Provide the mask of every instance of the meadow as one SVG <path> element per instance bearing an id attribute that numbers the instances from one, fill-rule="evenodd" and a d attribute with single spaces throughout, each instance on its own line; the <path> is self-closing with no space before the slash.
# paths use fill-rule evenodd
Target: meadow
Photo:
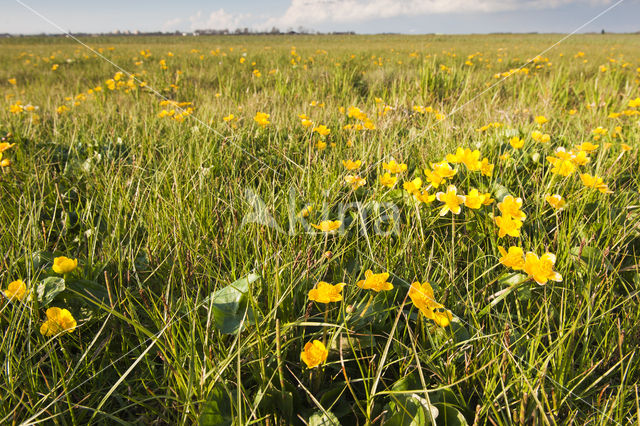
<path id="1" fill-rule="evenodd" d="M 0 250 L 0 424 L 307 424 L 472 425 L 640 424 L 640 267 L 640 46 L 637 35 L 536 35 L 88 37 L 33 37 L 0 39 L 0 184 L 2 188 Z"/>

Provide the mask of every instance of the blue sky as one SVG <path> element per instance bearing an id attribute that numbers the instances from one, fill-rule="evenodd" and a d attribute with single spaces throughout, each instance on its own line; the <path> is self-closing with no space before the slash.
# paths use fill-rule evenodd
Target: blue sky
<path id="1" fill-rule="evenodd" d="M 74 32 L 108 32 L 117 30 L 164 31 L 189 31 L 208 28 L 236 28 L 269 29 L 274 26 L 283 30 L 301 27 L 322 32 L 351 30 L 360 33 L 396 32 L 405 33 L 459 33 L 518 32 L 571 32 L 609 7 L 619 0 L 337 0 L 240 0 L 233 2 L 197 0 L 166 1 L 132 0 L 91 1 L 73 0 L 19 0 L 65 29 Z M 37 33 L 55 33 L 60 32 L 15 0 L 1 0 L 0 33 L 30 34 Z M 640 0 L 624 0 L 611 10 L 581 31 L 640 32 Z"/>

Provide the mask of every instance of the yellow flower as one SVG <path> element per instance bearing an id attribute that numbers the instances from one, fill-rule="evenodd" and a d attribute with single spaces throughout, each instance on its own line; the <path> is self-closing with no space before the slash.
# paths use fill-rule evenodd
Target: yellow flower
<path id="1" fill-rule="evenodd" d="M 608 130 L 600 126 L 599 126 L 592 130 L 592 132 L 594 136 L 594 140 L 599 140 L 600 138 L 608 133 Z"/>
<path id="2" fill-rule="evenodd" d="M 361 120 L 365 120 L 367 117 L 365 113 L 363 112 L 358 108 L 354 106 L 350 106 L 347 110 L 347 116 L 350 118 L 355 118 Z"/>
<path id="3" fill-rule="evenodd" d="M 505 161 L 509 160 L 510 156 L 511 155 L 507 152 L 504 153 L 499 156 L 499 158 L 500 160 Z"/>
<path id="4" fill-rule="evenodd" d="M 353 170 L 357 169 L 361 166 L 362 162 L 361 160 L 353 161 L 350 159 L 345 161 L 343 160 L 342 162 L 343 166 L 348 170 Z"/>
<path id="5" fill-rule="evenodd" d="M 311 224 L 311 226 L 317 229 L 327 233 L 334 232 L 338 229 L 339 229 L 341 225 L 341 221 L 337 221 L 325 220 L 326 221 L 321 221 L 319 225 L 313 224 Z"/>
<path id="6" fill-rule="evenodd" d="M 481 161 L 480 166 L 480 170 L 482 174 L 482 175 L 490 177 L 493 173 L 494 165 L 489 163 L 489 159 L 485 158 Z"/>
<path id="7" fill-rule="evenodd" d="M 589 142 L 585 142 L 580 145 L 578 145 L 574 148 L 579 151 L 585 151 L 588 153 L 596 150 L 599 146 L 600 145 L 596 145 Z"/>
<path id="8" fill-rule="evenodd" d="M 518 137 L 514 137 L 509 140 L 510 145 L 515 149 L 520 149 L 523 147 L 524 143 L 524 139 L 522 139 Z"/>
<path id="9" fill-rule="evenodd" d="M 261 112 L 257 112 L 255 116 L 254 115 L 254 120 L 259 126 L 264 127 L 270 124 L 269 117 L 270 119 L 270 114 L 265 113 Z"/>
<path id="10" fill-rule="evenodd" d="M 5 297 L 11 300 L 16 298 L 18 301 L 22 301 L 26 295 L 27 291 L 26 285 L 23 280 L 15 280 L 9 284 L 7 289 L 3 293 Z"/>
<path id="11" fill-rule="evenodd" d="M 480 154 L 479 150 L 472 151 L 468 148 L 464 149 L 462 148 L 458 148 L 455 154 L 449 154 L 446 156 L 446 160 L 451 163 L 457 164 L 458 163 L 462 163 L 471 171 L 475 171 L 480 170 L 481 165 L 480 160 Z"/>
<path id="12" fill-rule="evenodd" d="M 394 160 L 392 160 L 388 163 L 384 163 L 383 161 L 383 168 L 392 174 L 396 174 L 401 173 L 407 170 L 407 165 L 403 163 L 398 163 Z"/>
<path id="13" fill-rule="evenodd" d="M 607 194 L 612 192 L 604 182 L 602 178 L 596 175 L 592 176 L 588 174 L 580 174 L 580 177 L 584 186 L 593 188 L 597 189 L 602 193 Z"/>
<path id="14" fill-rule="evenodd" d="M 504 197 L 503 202 L 496 204 L 501 213 L 505 216 L 510 216 L 518 220 L 522 221 L 526 219 L 526 215 L 521 210 L 522 202 L 522 198 L 515 198 L 510 195 Z"/>
<path id="15" fill-rule="evenodd" d="M 421 283 L 419 282 L 415 282 L 410 285 L 409 296 L 412 300 L 413 303 L 420 311 L 426 317 L 434 321 L 438 326 L 445 327 L 449 325 L 452 319 L 452 314 L 450 310 L 446 310 L 443 305 L 435 301 L 433 290 L 430 284 L 427 282 Z"/>
<path id="16" fill-rule="evenodd" d="M 13 144 L 6 142 L 1 142 L 0 145 L 0 153 L 1 153 L 11 148 L 16 144 L 14 142 Z"/>
<path id="17" fill-rule="evenodd" d="M 361 288 L 366 290 L 370 289 L 376 292 L 384 291 L 393 289 L 393 285 L 389 282 L 387 282 L 389 275 L 388 273 L 384 273 L 374 274 L 370 269 L 365 272 L 365 280 L 361 280 L 356 283 L 357 286 Z"/>
<path id="18" fill-rule="evenodd" d="M 579 166 L 583 166 L 590 162 L 590 158 L 588 156 L 586 151 L 582 150 L 579 151 L 573 155 L 573 157 L 571 161 L 575 164 Z"/>
<path id="19" fill-rule="evenodd" d="M 564 147 L 560 147 L 555 150 L 555 154 L 557 158 L 557 159 L 564 160 L 573 160 L 574 156 L 576 155 L 572 152 L 574 151 L 567 152 L 565 148 Z M 555 157 L 549 157 L 547 160 L 553 164 Z"/>
<path id="20" fill-rule="evenodd" d="M 301 359 L 307 366 L 307 368 L 314 368 L 320 365 L 326 361 L 328 355 L 328 351 L 324 344 L 316 339 L 311 342 L 307 342 L 304 347 L 304 350 L 301 354 Z"/>
<path id="21" fill-rule="evenodd" d="M 516 246 L 512 246 L 506 251 L 504 247 L 498 245 L 498 250 L 502 256 L 499 260 L 500 263 L 507 267 L 511 268 L 515 270 L 522 270 L 525 264 L 524 255 L 522 248 Z"/>
<path id="22" fill-rule="evenodd" d="M 24 107 L 19 100 L 14 104 L 10 105 L 9 110 L 11 113 L 15 114 L 19 114 L 23 112 L 24 111 Z"/>
<path id="23" fill-rule="evenodd" d="M 548 120 L 546 117 L 542 116 L 537 116 L 535 117 L 535 121 L 538 125 L 542 125 L 549 121 Z"/>
<path id="24" fill-rule="evenodd" d="M 320 303 L 324 303 L 337 302 L 343 300 L 342 291 L 346 285 L 345 283 L 341 283 L 334 285 L 328 283 L 323 281 L 320 281 L 315 288 L 309 291 L 308 296 L 310 300 Z"/>
<path id="25" fill-rule="evenodd" d="M 433 168 L 434 172 L 443 178 L 452 178 L 457 172 L 457 170 L 454 170 L 447 161 L 442 161 L 438 163 L 431 163 L 431 167 Z M 426 170 L 425 173 L 426 175 Z"/>
<path id="26" fill-rule="evenodd" d="M 531 252 L 526 253 L 524 271 L 535 280 L 539 284 L 544 285 L 549 280 L 560 282 L 562 281 L 562 276 L 553 270 L 556 259 L 555 254 L 547 253 L 543 254 L 540 258 L 535 254 Z"/>
<path id="27" fill-rule="evenodd" d="M 17 82 L 16 78 L 12 78 L 8 79 L 8 82 L 12 85 L 16 85 L 17 83 Z"/>
<path id="28" fill-rule="evenodd" d="M 553 167 L 551 170 L 552 173 L 567 177 L 574 173 L 576 171 L 576 167 L 575 163 L 571 160 L 562 159 L 549 156 L 551 157 L 547 157 L 547 160 L 552 163 Z"/>
<path id="29" fill-rule="evenodd" d="M 223 117 L 223 121 L 225 122 L 229 122 L 233 120 L 235 118 L 234 113 L 233 115 L 232 113 L 227 116 Z"/>
<path id="30" fill-rule="evenodd" d="M 325 125 L 320 125 L 318 126 L 313 128 L 313 132 L 315 132 L 323 136 L 325 136 L 329 134 L 331 130 Z"/>
<path id="31" fill-rule="evenodd" d="M 446 179 L 438 173 L 437 172 L 426 169 L 425 168 L 424 173 L 428 181 L 434 188 L 438 188 L 440 185 Z"/>
<path id="32" fill-rule="evenodd" d="M 313 206 L 312 205 L 308 205 L 302 209 L 299 213 L 300 216 L 305 218 L 309 216 L 313 210 Z"/>
<path id="33" fill-rule="evenodd" d="M 344 179 L 346 183 L 350 184 L 354 190 L 355 190 L 366 184 L 366 179 L 360 177 L 356 175 L 346 175 Z"/>
<path id="34" fill-rule="evenodd" d="M 428 204 L 434 201 L 436 197 L 435 194 L 431 195 L 426 191 L 428 190 L 424 190 L 421 192 L 416 192 L 413 194 L 416 199 L 421 202 Z"/>
<path id="35" fill-rule="evenodd" d="M 321 151 L 327 148 L 327 143 L 323 141 L 319 140 L 316 143 L 316 148 Z"/>
<path id="36" fill-rule="evenodd" d="M 473 189 L 468 192 L 464 199 L 464 203 L 466 207 L 473 209 L 479 209 L 483 204 L 485 200 L 485 195 L 480 193 L 477 189 Z"/>
<path id="37" fill-rule="evenodd" d="M 461 195 L 457 195 L 457 188 L 453 185 L 449 185 L 446 193 L 440 192 L 436 193 L 436 197 L 439 201 L 444 203 L 440 211 L 440 216 L 444 216 L 450 211 L 454 214 L 459 214 L 461 210 L 461 206 L 465 201 L 465 197 Z"/>
<path id="38" fill-rule="evenodd" d="M 620 126 L 616 126 L 615 125 L 614 130 L 612 133 L 612 137 L 615 138 L 622 137 L 622 127 Z"/>
<path id="39" fill-rule="evenodd" d="M 566 204 L 565 200 L 562 196 L 558 194 L 553 194 L 555 195 L 547 195 L 545 196 L 545 200 L 554 208 L 558 210 L 563 210 Z"/>
<path id="40" fill-rule="evenodd" d="M 632 150 L 632 147 L 629 145 L 625 143 L 622 143 L 621 146 L 622 151 L 624 152 Z"/>
<path id="41" fill-rule="evenodd" d="M 309 127 L 313 126 L 314 122 L 310 120 L 305 118 L 303 119 L 301 119 L 301 124 L 305 127 Z"/>
<path id="42" fill-rule="evenodd" d="M 501 238 L 507 235 L 514 237 L 520 237 L 520 230 L 523 222 L 508 215 L 501 216 L 495 217 L 495 221 L 499 228 L 498 236 Z"/>
<path id="43" fill-rule="evenodd" d="M 66 309 L 62 309 L 55 307 L 53 307 L 46 310 L 47 320 L 42 325 L 40 329 L 41 334 L 48 337 L 67 332 L 73 332 L 76 327 L 76 321 L 70 312 Z"/>
<path id="44" fill-rule="evenodd" d="M 385 186 L 389 188 L 393 188 L 394 187 L 396 183 L 398 178 L 396 176 L 392 176 L 391 174 L 387 172 L 382 175 L 379 180 L 381 185 Z"/>
<path id="45" fill-rule="evenodd" d="M 64 274 L 69 273 L 76 269 L 78 263 L 77 259 L 71 259 L 64 256 L 54 258 L 53 271 L 59 274 Z"/>
<path id="46" fill-rule="evenodd" d="M 420 178 L 415 178 L 414 180 L 410 181 L 404 182 L 403 187 L 406 191 L 412 194 L 413 194 L 417 193 L 420 189 L 422 185 L 422 179 Z"/>
<path id="47" fill-rule="evenodd" d="M 536 130 L 531 133 L 531 136 L 534 140 L 542 143 L 546 143 L 550 141 L 550 135 L 546 134 L 547 133 L 543 134 L 542 132 Z"/>
<path id="48" fill-rule="evenodd" d="M 492 198 L 490 193 L 486 193 L 482 194 L 484 198 L 483 203 L 483 205 L 488 205 L 492 204 L 495 200 Z"/>
<path id="49" fill-rule="evenodd" d="M 640 107 L 640 97 L 637 97 L 637 98 L 629 100 L 628 105 L 631 108 L 635 108 Z M 15 79 L 11 79 L 14 80 L 15 82 Z M 14 84 L 16 83 L 11 83 Z"/>

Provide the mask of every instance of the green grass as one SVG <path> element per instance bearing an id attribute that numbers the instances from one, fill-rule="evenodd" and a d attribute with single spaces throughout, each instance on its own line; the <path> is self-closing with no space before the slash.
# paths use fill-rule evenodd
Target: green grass
<path id="1" fill-rule="evenodd" d="M 639 368 L 640 272 L 638 114 L 608 119 L 610 112 L 632 111 L 627 102 L 640 96 L 636 35 L 575 35 L 543 55 L 548 60 L 526 63 L 563 37 L 559 35 L 487 36 L 365 36 L 89 38 L 82 41 L 102 52 L 103 59 L 72 40 L 60 38 L 0 39 L 0 134 L 16 145 L 2 154 L 12 165 L 2 169 L 0 288 L 23 278 L 32 296 L 20 302 L 3 299 L 0 308 L 0 418 L 2 423 L 107 424 L 305 424 L 394 424 L 427 424 L 433 415 L 437 424 L 640 424 Z M 477 148 L 496 167 L 491 178 L 461 166 L 452 181 L 463 194 L 476 187 L 499 201 L 507 194 L 522 198 L 526 216 L 520 237 L 497 238 L 496 204 L 439 217 L 440 202 L 419 204 L 401 188 L 404 181 L 424 176 L 423 170 L 459 147 Z M 606 194 L 583 186 L 577 172 L 567 178 L 554 175 L 546 158 L 556 149 L 594 140 L 592 130 L 599 126 L 609 130 L 580 172 L 600 175 L 614 193 Z M 554 254 L 562 282 L 540 285 L 500 264 L 498 245 Z M 437 300 L 453 313 L 454 321 L 444 329 L 422 315 L 406 295 L 413 281 L 431 282 Z M 67 308 L 78 322 L 75 331 L 47 338 L 38 332 L 51 306 Z M 325 305 L 308 301 L 308 292 L 320 281 L 345 282 L 344 301 Z M 306 341 L 325 340 L 330 351 L 325 365 L 309 370 L 299 358 Z M 374 294 L 355 285 L 367 269 L 389 273 L 394 290 Z M 392 191 L 379 185 L 382 163 L 394 158 L 409 165 Z M 162 98 L 193 103 L 193 113 L 181 122 L 160 116 Z M 343 159 L 363 160 L 359 173 L 368 183 L 355 191 L 344 183 Z M 356 105 L 372 119 L 375 130 L 346 130 L 343 125 L 358 122 L 339 110 Z M 304 223 L 342 217 L 343 230 L 333 235 L 305 232 Z M 137 75 L 133 90 L 106 88 L 118 70 L 104 58 Z M 62 279 L 50 269 L 54 256 L 77 258 L 80 266 Z M 299 123 L 302 113 L 332 130 L 324 139 Z M 539 129 L 552 137 L 546 145 L 531 139 L 539 114 L 550 120 Z M 548 193 L 562 193 L 568 205 L 557 213 L 544 200 Z M 269 113 L 271 124 L 261 129 L 252 119 L 258 111 Z M 447 117 L 413 113 L 414 105 L 430 106 Z M 19 100 L 39 109 L 15 114 L 8 109 Z M 264 210 L 272 226 L 242 220 Z M 526 139 L 523 150 L 513 150 L 507 141 L 516 134 Z M 524 66 L 530 71 L 503 79 L 493 75 Z M 315 207 L 308 220 L 295 217 L 308 203 Z M 376 114 L 385 104 L 393 107 L 385 116 Z M 60 293 L 44 284 L 65 284 Z M 323 151 L 315 146 L 322 138 L 329 144 Z M 493 121 L 503 126 L 477 131 Z M 623 154 L 622 141 L 633 148 Z M 237 120 L 223 121 L 232 112 Z"/>

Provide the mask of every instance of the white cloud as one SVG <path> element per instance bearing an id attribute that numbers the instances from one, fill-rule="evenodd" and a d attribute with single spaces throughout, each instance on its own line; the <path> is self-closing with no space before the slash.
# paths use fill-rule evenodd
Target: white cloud
<path id="1" fill-rule="evenodd" d="M 207 14 L 200 11 L 186 19 L 177 18 L 167 21 L 162 28 L 166 30 L 184 29 L 187 24 L 191 30 L 202 29 L 227 29 L 232 30 L 245 27 L 260 30 L 268 30 L 274 27 L 282 29 L 302 27 L 311 28 L 317 25 L 354 23 L 379 19 L 409 16 L 466 13 L 484 13 L 552 9 L 566 5 L 582 3 L 593 6 L 597 4 L 610 4 L 614 0 L 434 0 L 293 0 L 282 16 L 271 16 L 229 13 L 222 8 Z"/>
<path id="2" fill-rule="evenodd" d="M 181 24 L 184 22 L 184 18 L 174 18 L 167 21 L 163 24 L 162 29 L 164 31 L 173 31 L 180 28 Z"/>
<path id="3" fill-rule="evenodd" d="M 292 0 L 291 4 L 282 17 L 269 19 L 264 26 L 295 27 L 300 25 L 309 27 L 316 24 L 329 23 L 346 23 L 405 16 L 410 16 L 451 13 L 483 13 L 538 9 L 549 9 L 573 3 L 610 3 L 611 0 L 481 0 L 474 1 L 464 0 L 320 0 Z"/>
<path id="4" fill-rule="evenodd" d="M 240 27 L 247 26 L 246 23 L 247 19 L 252 15 L 248 14 L 234 14 L 226 12 L 223 8 L 212 12 L 208 15 L 204 15 L 200 10 L 194 15 L 189 18 L 192 30 L 199 29 L 227 29 L 232 30 Z"/>

